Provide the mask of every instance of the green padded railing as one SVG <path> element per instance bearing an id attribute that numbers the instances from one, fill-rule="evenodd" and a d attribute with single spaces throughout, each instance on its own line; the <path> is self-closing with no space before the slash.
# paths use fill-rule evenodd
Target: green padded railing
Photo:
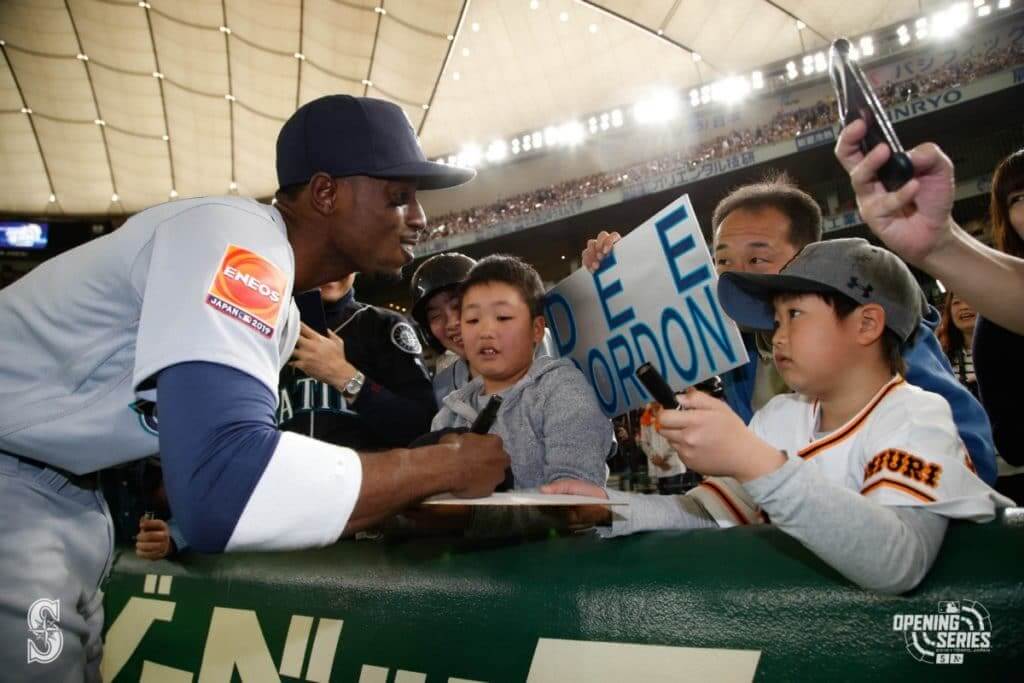
<path id="1" fill-rule="evenodd" d="M 857 589 L 784 534 L 769 527 L 684 533 L 664 532 L 603 541 L 589 534 L 489 543 L 448 538 L 343 542 L 323 550 L 275 554 L 187 555 L 178 562 L 146 562 L 124 549 L 118 556 L 106 591 L 107 643 L 103 668 L 109 681 L 314 681 L 537 681 L 798 680 L 802 681 L 891 680 L 1024 681 L 1024 510 L 1016 510 L 989 525 L 953 524 L 934 569 L 918 589 L 902 597 L 881 596 Z M 929 663 L 936 658 L 921 654 L 939 636 L 934 632 L 916 634 L 919 662 L 907 647 L 908 634 L 893 628 L 902 615 L 938 615 L 948 601 L 960 611 L 959 632 L 967 633 L 987 611 L 989 636 L 973 636 L 976 646 L 987 640 L 989 651 L 964 653 L 962 663 Z"/>

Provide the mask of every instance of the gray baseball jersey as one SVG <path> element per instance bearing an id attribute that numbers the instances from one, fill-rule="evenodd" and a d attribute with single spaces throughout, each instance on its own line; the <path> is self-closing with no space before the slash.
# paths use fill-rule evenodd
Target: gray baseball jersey
<path id="1" fill-rule="evenodd" d="M 291 352 L 298 335 L 298 312 L 291 300 L 295 261 L 279 211 L 246 198 L 215 197 L 168 202 L 135 215 L 114 233 L 81 246 L 42 264 L 0 294 L 0 450 L 82 474 L 149 455 L 159 450 L 154 418 L 138 399 L 155 400 L 154 376 L 163 369 L 181 362 L 202 361 L 228 365 L 260 379 L 276 396 L 279 369 Z"/>

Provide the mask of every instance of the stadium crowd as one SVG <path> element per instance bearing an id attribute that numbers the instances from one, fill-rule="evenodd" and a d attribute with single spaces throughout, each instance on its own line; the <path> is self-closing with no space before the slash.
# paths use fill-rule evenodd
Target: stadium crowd
<path id="1" fill-rule="evenodd" d="M 834 119 L 835 104 L 832 98 L 799 109 L 779 112 L 768 122 L 753 129 L 734 130 L 728 133 L 657 158 L 633 164 L 626 167 L 571 180 L 499 200 L 488 204 L 429 218 L 433 228 L 423 242 L 482 229 L 535 212 L 560 206 L 572 201 L 588 198 L 622 186 L 683 169 L 693 169 L 712 159 L 722 158 L 757 147 L 795 138 L 802 134 L 830 125 Z M 1022 57 L 1021 51 L 1011 46 L 980 57 L 969 57 L 923 76 L 886 83 L 878 87 L 879 96 L 888 107 L 923 95 L 962 85 L 1017 63 Z"/>

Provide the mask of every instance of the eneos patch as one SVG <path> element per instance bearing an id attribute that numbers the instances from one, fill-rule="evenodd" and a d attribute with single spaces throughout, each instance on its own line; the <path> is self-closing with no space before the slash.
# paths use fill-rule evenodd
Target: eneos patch
<path id="1" fill-rule="evenodd" d="M 229 243 L 206 297 L 207 304 L 219 311 L 238 320 L 266 338 L 272 337 L 287 284 L 287 277 L 277 266 L 267 259 L 247 249 Z"/>

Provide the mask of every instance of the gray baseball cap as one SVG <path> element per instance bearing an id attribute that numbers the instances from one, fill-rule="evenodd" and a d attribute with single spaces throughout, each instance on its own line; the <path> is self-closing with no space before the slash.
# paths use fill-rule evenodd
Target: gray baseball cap
<path id="1" fill-rule="evenodd" d="M 718 286 L 719 299 L 726 313 L 741 326 L 753 330 L 774 330 L 774 298 L 781 293 L 828 293 L 845 295 L 859 304 L 876 303 L 885 311 L 886 325 L 905 343 L 921 323 L 924 297 L 921 289 L 907 266 L 895 255 L 860 238 L 829 240 L 808 244 L 777 274 L 726 273 L 721 276 Z"/>

